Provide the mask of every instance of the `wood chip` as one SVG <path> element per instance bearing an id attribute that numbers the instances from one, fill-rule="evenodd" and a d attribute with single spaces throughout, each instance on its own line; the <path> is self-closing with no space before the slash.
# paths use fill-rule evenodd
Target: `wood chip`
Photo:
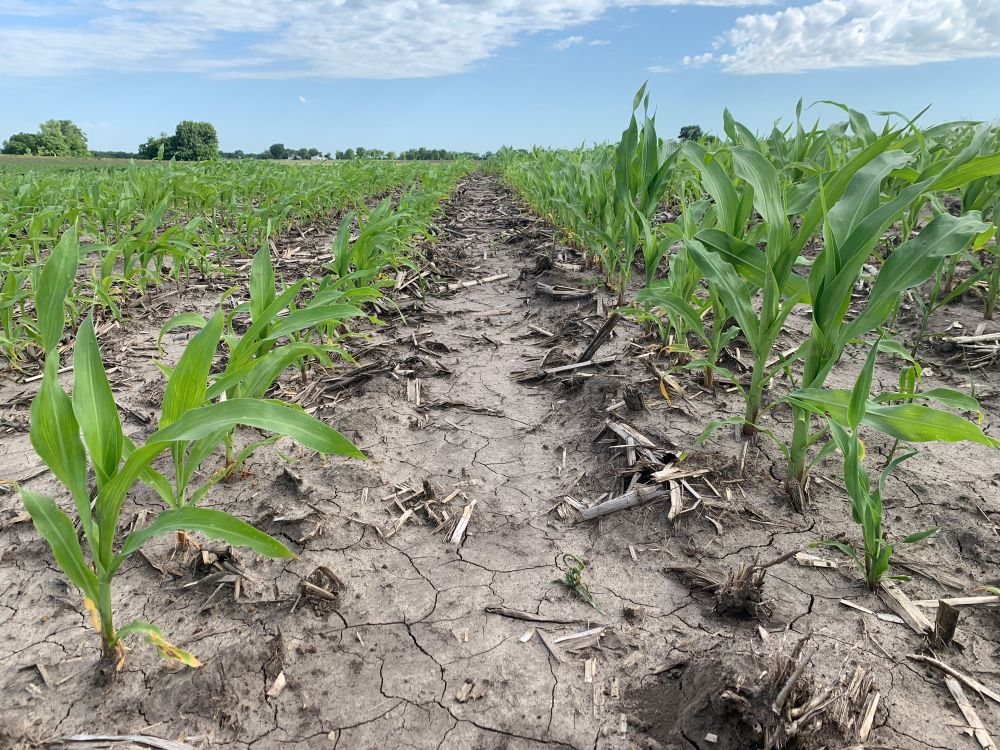
<path id="1" fill-rule="evenodd" d="M 275 699 L 279 697 L 286 685 L 286 679 L 282 670 L 277 676 L 270 687 L 266 692 L 266 696 L 269 698 Z"/>
<path id="2" fill-rule="evenodd" d="M 862 720 L 859 726 L 858 733 L 858 740 L 863 743 L 867 741 L 872 729 L 880 699 L 880 694 L 878 690 L 874 690 L 869 693 L 866 699 L 862 715 Z"/>
<path id="3" fill-rule="evenodd" d="M 949 605 L 946 601 L 942 601 L 937 610 L 934 626 L 934 636 L 936 641 L 946 646 L 952 643 L 958 623 L 960 610 L 953 606 Z"/>
<path id="4" fill-rule="evenodd" d="M 909 654 L 907 658 L 934 666 L 955 678 L 981 695 L 991 699 L 1000 705 L 1000 692 L 997 691 L 985 685 L 974 678 L 961 672 L 947 664 L 935 658 L 917 654 Z"/>
<path id="5" fill-rule="evenodd" d="M 918 607 L 935 609 L 939 607 L 940 603 L 946 603 L 952 607 L 981 606 L 1000 606 L 1000 596 L 994 595 L 986 595 L 982 596 L 954 597 L 943 599 L 917 600 L 912 603 Z"/>
<path id="6" fill-rule="evenodd" d="M 794 556 L 796 560 L 800 565 L 810 567 L 835 569 L 839 567 L 836 561 L 829 560 L 803 552 L 799 552 Z"/>
<path id="7" fill-rule="evenodd" d="M 975 739 L 983 750 L 997 750 L 997 747 L 979 716 L 965 694 L 958 680 L 951 676 L 946 676 L 945 681 L 948 688 L 970 728 L 972 729 Z"/>
<path id="8" fill-rule="evenodd" d="M 915 607 L 912 601 L 892 580 L 884 579 L 880 585 L 880 592 L 887 605 L 915 632 L 922 635 L 932 633 L 933 625 L 927 617 Z"/>
<path id="9" fill-rule="evenodd" d="M 466 505 L 461 516 L 458 521 L 452 534 L 449 541 L 455 545 L 461 545 L 468 525 L 470 521 L 477 500 L 474 499 Z"/>
<path id="10" fill-rule="evenodd" d="M 638 506 L 664 497 L 670 494 L 670 490 L 660 485 L 638 485 L 622 495 L 581 511 L 581 516 L 584 521 L 590 520 L 622 510 Z"/>

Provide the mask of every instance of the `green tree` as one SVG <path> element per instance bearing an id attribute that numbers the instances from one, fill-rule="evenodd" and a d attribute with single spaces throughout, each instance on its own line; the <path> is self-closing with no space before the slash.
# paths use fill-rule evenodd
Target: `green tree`
<path id="1" fill-rule="evenodd" d="M 186 161 L 197 161 L 215 159 L 219 157 L 219 147 L 217 133 L 213 125 L 207 122 L 183 121 L 177 125 L 175 133 L 171 140 L 172 151 L 167 156 Z"/>
<path id="2" fill-rule="evenodd" d="M 148 159 L 167 158 L 166 153 L 168 145 L 172 138 L 165 133 L 161 133 L 160 136 L 150 136 L 145 143 L 139 146 L 137 152 L 138 159 Z"/>
<path id="3" fill-rule="evenodd" d="M 687 125 L 680 128 L 679 137 L 682 140 L 686 140 L 699 141 L 704 135 L 703 131 L 699 125 Z"/>
<path id="4" fill-rule="evenodd" d="M 3 153 L 85 157 L 89 155 L 86 136 L 80 128 L 70 120 L 53 120 L 42 123 L 37 134 L 25 133 L 14 134 L 4 144 Z"/>
<path id="5" fill-rule="evenodd" d="M 269 147 L 268 152 L 270 154 L 270 158 L 277 159 L 286 159 L 288 156 L 288 152 L 283 143 L 274 143 Z"/>
<path id="6" fill-rule="evenodd" d="M 39 153 L 40 140 L 37 134 L 22 132 L 11 135 L 9 139 L 4 142 L 3 147 L 0 153 L 18 155 L 31 155 Z"/>

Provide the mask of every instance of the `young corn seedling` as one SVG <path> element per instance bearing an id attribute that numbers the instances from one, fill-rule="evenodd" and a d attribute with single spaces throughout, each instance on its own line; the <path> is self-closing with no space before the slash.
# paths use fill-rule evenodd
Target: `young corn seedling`
<path id="1" fill-rule="evenodd" d="M 37 324 L 45 352 L 44 374 L 39 393 L 32 402 L 30 438 L 35 451 L 69 493 L 82 534 L 82 546 L 72 519 L 52 498 L 21 488 L 22 500 L 37 529 L 49 545 L 60 569 L 82 592 L 100 637 L 104 656 L 124 658 L 124 637 L 141 633 L 164 655 L 197 667 L 197 659 L 167 642 L 158 627 L 139 620 L 117 629 L 113 619 L 112 583 L 123 562 L 151 538 L 189 529 L 269 557 L 292 557 L 292 553 L 280 542 L 225 512 L 172 503 L 146 527 L 130 532 L 116 549 L 121 513 L 128 492 L 140 477 L 166 498 L 176 499 L 177 491 L 151 466 L 165 450 L 185 456 L 180 469 L 191 472 L 218 442 L 220 433 L 242 424 L 280 432 L 315 450 L 360 455 L 340 434 L 310 416 L 275 402 L 239 399 L 202 406 L 204 381 L 192 376 L 192 368 L 177 368 L 171 378 L 160 428 L 138 447 L 123 434 L 121 422 L 99 350 L 91 317 L 86 318 L 77 333 L 73 359 L 73 395 L 68 395 L 59 384 L 59 345 L 65 325 L 65 299 L 75 280 L 79 250 L 75 228 L 66 232 L 45 263 L 36 289 Z M 202 340 L 190 344 L 210 364 L 214 350 Z M 96 481 L 93 496 L 88 485 L 88 469 L 92 470 Z"/>
<path id="2" fill-rule="evenodd" d="M 600 613 L 601 611 L 594 600 L 588 585 L 584 582 L 583 577 L 586 565 L 582 558 L 571 553 L 565 553 L 562 557 L 562 563 L 567 567 L 563 579 L 554 579 L 554 583 L 561 584 Z"/>
<path id="3" fill-rule="evenodd" d="M 169 375 L 171 382 L 186 383 L 175 391 L 169 385 L 164 397 L 164 415 L 172 414 L 175 399 L 186 399 L 181 409 L 218 400 L 264 399 L 278 377 L 288 368 L 313 357 L 330 367 L 329 352 L 349 356 L 332 342 L 314 343 L 304 339 L 319 326 L 338 326 L 345 320 L 364 315 L 358 307 L 338 301 L 342 298 L 360 301 L 371 299 L 375 291 L 368 289 L 343 291 L 332 289 L 318 294 L 305 305 L 293 309 L 294 301 L 308 280 L 301 280 L 278 292 L 267 243 L 255 255 L 251 266 L 249 302 L 239 306 L 223 320 L 221 313 L 208 320 L 195 313 L 183 313 L 174 317 L 161 328 L 159 340 L 170 331 L 183 326 L 201 328 Z M 189 498 L 186 491 L 191 472 L 187 467 L 192 462 L 178 449 L 175 453 L 175 473 L 178 478 L 176 494 L 171 503 L 197 502 L 215 481 L 238 470 L 251 453 L 274 438 L 252 442 L 237 455 L 235 451 L 234 430 L 230 429 L 220 435 L 213 445 L 204 444 L 196 455 L 199 464 L 222 440 L 226 447 L 226 467 Z M 212 358 L 221 339 L 228 352 L 226 369 L 210 383 Z M 241 336 L 236 333 L 233 323 L 236 316 L 249 313 L 250 325 Z M 347 451 L 348 444 L 340 446 Z"/>
<path id="4" fill-rule="evenodd" d="M 862 548 L 860 553 L 845 543 L 832 540 L 824 540 L 818 544 L 836 547 L 852 558 L 863 570 L 868 588 L 874 592 L 889 568 L 893 547 L 886 537 L 883 526 L 883 493 L 887 479 L 898 465 L 915 455 L 916 451 L 906 453 L 888 462 L 874 487 L 863 464 L 864 446 L 859 435 L 860 428 L 865 419 L 873 376 L 875 358 L 879 348 L 877 344 L 871 349 L 861 373 L 851 393 L 846 413 L 846 423 L 831 417 L 827 418 L 833 441 L 844 456 L 844 482 L 851 500 L 852 516 L 862 531 Z M 938 529 L 934 528 L 912 534 L 901 540 L 907 544 L 918 542 L 936 533 Z"/>

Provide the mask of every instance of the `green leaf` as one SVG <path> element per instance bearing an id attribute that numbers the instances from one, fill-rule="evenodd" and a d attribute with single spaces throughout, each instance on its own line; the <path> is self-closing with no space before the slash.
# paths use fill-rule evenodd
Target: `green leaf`
<path id="1" fill-rule="evenodd" d="M 50 546 L 54 558 L 69 580 L 81 590 L 92 601 L 98 601 L 98 579 L 94 572 L 86 563 L 72 520 L 47 496 L 21 489 L 21 494 L 23 503 L 36 528 Z"/>
<path id="2" fill-rule="evenodd" d="M 304 446 L 321 453 L 361 458 L 365 455 L 342 435 L 328 425 L 298 409 L 283 403 L 253 399 L 233 399 L 193 409 L 187 412 L 176 422 L 155 432 L 147 439 L 146 446 L 162 443 L 196 440 L 232 426 L 245 425 L 287 436 Z"/>
<path id="3" fill-rule="evenodd" d="M 916 398 L 933 400 L 946 406 L 956 409 L 976 413 L 980 413 L 981 409 L 978 400 L 971 396 L 954 389 L 942 387 L 938 387 L 916 394 Z"/>
<path id="4" fill-rule="evenodd" d="M 937 527 L 936 527 L 908 535 L 902 542 L 906 544 L 912 544 L 923 540 L 935 534 L 941 529 Z"/>
<path id="5" fill-rule="evenodd" d="M 150 538 L 164 535 L 181 530 L 197 531 L 210 538 L 222 541 L 235 546 L 248 547 L 259 554 L 273 558 L 288 558 L 296 556 L 282 544 L 268 535 L 223 511 L 189 506 L 163 511 L 147 526 L 131 533 L 126 538 L 118 558 L 125 558 L 136 551 Z"/>
<path id="6" fill-rule="evenodd" d="M 65 324 L 65 298 L 75 282 L 79 258 L 79 243 L 76 227 L 73 226 L 66 230 L 46 261 L 40 275 L 35 299 L 39 330 L 46 355 L 55 351 L 62 337 Z"/>
<path id="7" fill-rule="evenodd" d="M 699 241 L 687 240 L 684 244 L 706 278 L 715 288 L 722 298 L 726 307 L 734 317 L 747 338 L 756 355 L 761 354 L 756 351 L 761 344 L 759 340 L 761 335 L 759 321 L 751 301 L 749 292 L 745 284 L 732 266 L 715 253 L 707 251 Z"/>
<path id="8" fill-rule="evenodd" d="M 871 348 L 865 362 L 853 388 L 848 408 L 848 425 L 852 431 L 856 430 L 864 416 L 870 393 L 873 377 L 873 373 L 876 356 L 879 349 L 877 341 Z"/>
<path id="9" fill-rule="evenodd" d="M 921 285 L 934 274 L 940 263 L 940 259 L 960 252 L 986 225 L 981 222 L 978 213 L 972 212 L 959 217 L 942 214 L 931 221 L 917 236 L 896 248 L 883 265 L 877 276 L 866 306 L 855 320 L 843 327 L 842 338 L 848 339 L 863 335 L 884 322 L 894 310 L 902 291 Z"/>
<path id="10" fill-rule="evenodd" d="M 275 276 L 271 260 L 269 246 L 266 242 L 256 253 L 252 262 L 249 279 L 250 301 L 250 310 L 251 320 L 255 322 L 260 319 L 267 308 L 275 299 Z"/>
<path id="11" fill-rule="evenodd" d="M 115 399 L 106 375 L 94 329 L 92 316 L 88 316 L 78 330 L 73 359 L 74 387 L 72 403 L 73 409 L 94 467 L 98 487 L 103 486 L 117 470 L 122 455 L 123 441 L 122 429 Z"/>
<path id="12" fill-rule="evenodd" d="M 897 439 L 909 442 L 928 442 L 933 441 L 952 442 L 969 441 L 993 447 L 1000 447 L 1000 441 L 986 436 L 978 426 L 954 413 L 918 404 L 883 405 L 870 401 L 867 405 L 862 423 Z M 848 425 L 848 408 L 851 395 L 849 391 L 836 389 L 800 389 L 788 395 L 786 399 L 794 404 L 815 412 L 824 413 L 839 424 Z"/>
<path id="13" fill-rule="evenodd" d="M 864 568 L 864 563 L 852 547 L 842 542 L 835 540 L 820 540 L 809 545 L 810 549 L 820 546 L 832 547 L 837 549 L 847 555 L 857 563 L 860 567 Z"/>
<path id="14" fill-rule="evenodd" d="M 36 452 L 50 470 L 70 491 L 78 514 L 89 539 L 93 543 L 89 492 L 87 480 L 87 458 L 80 436 L 80 428 L 74 415 L 72 402 L 58 382 L 58 355 L 46 356 L 43 379 L 39 392 L 31 403 L 30 412 L 31 417 L 30 440 Z"/>
<path id="15" fill-rule="evenodd" d="M 157 340 L 157 348 L 162 351 L 161 343 L 164 336 L 168 333 L 182 327 L 193 327 L 198 329 L 202 329 L 209 323 L 201 314 L 190 312 L 184 312 L 170 318 L 160 329 Z"/>
<path id="16" fill-rule="evenodd" d="M 276 339 L 321 324 L 338 323 L 346 319 L 360 316 L 364 314 L 360 309 L 354 306 L 342 304 L 333 304 L 329 305 L 311 305 L 294 311 L 285 317 L 278 320 L 268 332 L 267 339 Z"/>
<path id="17" fill-rule="evenodd" d="M 195 335 L 187 345 L 168 381 L 163 399 L 160 423 L 160 427 L 166 427 L 174 423 L 189 410 L 204 405 L 208 378 L 222 331 L 223 319 L 221 311 L 216 312 L 205 327 Z"/>

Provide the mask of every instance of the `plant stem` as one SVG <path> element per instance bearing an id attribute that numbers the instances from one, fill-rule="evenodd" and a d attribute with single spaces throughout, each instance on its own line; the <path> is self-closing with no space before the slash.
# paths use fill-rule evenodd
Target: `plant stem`
<path id="1" fill-rule="evenodd" d="M 793 406 L 793 432 L 789 455 L 788 471 L 786 481 L 790 483 L 795 481 L 804 491 L 806 475 L 806 461 L 808 450 L 808 445 L 810 421 L 810 414 L 806 409 Z"/>
<path id="2" fill-rule="evenodd" d="M 765 363 L 762 359 L 754 362 L 750 385 L 747 395 L 747 402 L 745 416 L 745 422 L 742 428 L 742 433 L 746 438 L 757 434 L 756 422 L 760 412 L 765 372 Z"/>
<path id="3" fill-rule="evenodd" d="M 113 624 L 113 619 L 111 595 L 111 584 L 110 580 L 98 580 L 98 601 L 94 603 L 97 609 L 100 623 L 103 652 L 104 656 L 110 658 L 114 651 L 114 646 L 116 638 L 116 634 Z"/>

